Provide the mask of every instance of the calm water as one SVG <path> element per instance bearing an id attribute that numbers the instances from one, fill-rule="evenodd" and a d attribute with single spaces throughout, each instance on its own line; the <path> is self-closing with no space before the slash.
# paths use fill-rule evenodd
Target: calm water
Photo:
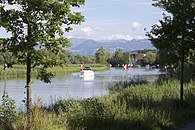
<path id="1" fill-rule="evenodd" d="M 130 68 L 127 72 L 123 69 L 112 68 L 109 70 L 99 72 L 95 72 L 95 76 L 92 78 L 80 78 L 79 73 L 74 73 L 67 76 L 61 77 L 60 77 L 53 79 L 51 84 L 46 84 L 42 82 L 35 79 L 31 80 L 33 81 L 32 86 L 32 97 L 34 102 L 35 97 L 37 97 L 41 98 L 42 103 L 45 104 L 50 104 L 58 99 L 63 98 L 67 99 L 68 98 L 76 98 L 74 99 L 86 98 L 94 96 L 100 96 L 108 94 L 108 90 L 107 87 L 108 83 L 112 82 L 123 81 L 136 76 L 145 75 L 149 81 L 153 81 L 157 79 L 157 75 L 161 72 L 157 69 L 152 70 L 140 69 L 136 69 Z M 24 103 L 23 105 L 22 100 L 24 100 L 26 95 L 25 92 L 26 91 L 24 87 L 25 85 L 25 79 L 13 79 L 11 80 L 7 80 L 6 84 L 7 90 L 9 97 L 10 97 L 16 100 L 16 106 L 21 107 L 19 108 L 24 108 Z M 0 81 L 0 96 L 4 94 L 3 93 L 5 83 L 2 79 L 2 81 Z"/>

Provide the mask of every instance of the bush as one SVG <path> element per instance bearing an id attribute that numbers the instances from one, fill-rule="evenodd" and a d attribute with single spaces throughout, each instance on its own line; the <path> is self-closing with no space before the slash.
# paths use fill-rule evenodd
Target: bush
<path id="1" fill-rule="evenodd" d="M 17 119 L 17 114 L 15 110 L 16 106 L 15 105 L 15 101 L 13 99 L 9 98 L 10 97 L 6 94 L 2 96 L 2 100 L 1 101 L 2 103 L 0 105 L 0 129 L 4 130 L 8 130 L 13 129 L 12 123 L 16 120 L 14 119 Z"/>

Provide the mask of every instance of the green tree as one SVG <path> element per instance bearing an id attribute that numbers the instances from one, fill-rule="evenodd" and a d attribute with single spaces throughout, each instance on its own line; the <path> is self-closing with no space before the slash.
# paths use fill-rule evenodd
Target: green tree
<path id="1" fill-rule="evenodd" d="M 95 54 L 96 60 L 97 63 L 101 63 L 102 64 L 106 62 L 108 58 L 108 51 L 107 53 L 105 49 L 102 45 L 96 52 Z"/>
<path id="2" fill-rule="evenodd" d="M 5 63 L 9 66 L 7 67 L 12 67 L 13 64 L 17 62 L 18 62 L 18 61 L 17 57 L 13 56 L 13 54 L 8 51 L 3 51 L 5 52 L 0 52 L 0 63 L 3 64 Z"/>
<path id="3" fill-rule="evenodd" d="M 75 64 L 84 64 L 84 57 L 80 55 L 76 54 L 78 55 L 75 55 L 76 60 Z"/>
<path id="4" fill-rule="evenodd" d="M 144 57 L 144 63 L 147 64 L 154 64 L 154 63 L 156 60 L 156 53 L 152 52 L 153 51 L 149 51 L 145 54 L 147 55 Z"/>
<path id="5" fill-rule="evenodd" d="M 154 6 L 162 8 L 166 10 L 170 15 L 170 16 L 164 14 L 164 16 L 163 20 L 160 20 L 160 25 L 157 24 L 153 26 L 151 31 L 147 34 L 154 45 L 154 46 L 160 50 L 160 54 L 162 59 L 168 63 L 176 63 L 180 60 L 180 98 L 182 102 L 183 100 L 183 78 L 184 66 L 184 62 L 189 62 L 193 56 L 194 51 L 195 47 L 194 41 L 195 37 L 195 18 L 194 20 L 195 14 L 195 7 L 194 9 L 195 1 L 193 0 L 170 0 L 172 1 L 164 0 L 157 0 L 157 2 L 153 4 Z"/>
<path id="6" fill-rule="evenodd" d="M 129 58 L 131 53 L 129 52 L 124 52 L 123 55 L 124 59 L 123 57 L 123 62 L 124 64 L 128 64 L 129 62 Z"/>
<path id="7" fill-rule="evenodd" d="M 118 66 L 118 64 L 121 65 L 121 64 L 125 64 L 124 61 L 124 57 L 122 49 L 117 48 L 113 55 L 112 56 L 112 57 L 109 61 L 109 63 L 113 65 L 114 66 Z"/>
<path id="8" fill-rule="evenodd" d="M 31 0 L 0 0 L 0 27 L 2 27 L 9 32 L 11 36 L 2 40 L 1 44 L 1 48 L 9 50 L 11 52 L 20 59 L 23 59 L 22 62 L 26 63 L 27 68 L 26 73 L 26 78 L 27 100 L 26 105 L 27 103 L 28 128 L 29 130 L 30 118 L 30 109 L 31 99 L 30 94 L 31 72 L 31 68 L 37 66 L 38 66 L 38 73 L 37 78 L 42 80 L 45 82 L 50 82 L 50 79 L 54 76 L 51 72 L 47 72 L 47 68 L 62 64 L 57 59 L 53 58 L 49 58 L 46 52 L 40 50 L 49 50 L 56 55 L 59 55 L 62 47 L 69 46 L 71 45 L 67 38 L 64 38 L 64 33 L 72 30 L 71 24 L 79 24 L 84 21 L 84 17 L 79 12 L 75 12 L 71 11 L 74 7 L 80 7 L 80 5 L 84 4 L 84 0 Z M 10 8 L 6 8 L 7 5 Z"/>
<path id="9" fill-rule="evenodd" d="M 74 61 L 74 57 L 70 52 L 63 50 L 59 57 L 61 61 L 62 60 L 63 60 L 65 64 L 70 64 L 72 60 L 73 61 Z"/>
<path id="10" fill-rule="evenodd" d="M 96 62 L 95 63 L 96 59 L 94 56 L 85 56 L 84 61 L 85 64 L 95 64 Z"/>

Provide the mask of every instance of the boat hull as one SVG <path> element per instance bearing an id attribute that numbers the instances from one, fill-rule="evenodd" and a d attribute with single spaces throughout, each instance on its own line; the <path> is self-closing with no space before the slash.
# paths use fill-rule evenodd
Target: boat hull
<path id="1" fill-rule="evenodd" d="M 94 76 L 94 72 L 90 70 L 82 70 L 80 76 L 81 77 L 93 77 Z"/>

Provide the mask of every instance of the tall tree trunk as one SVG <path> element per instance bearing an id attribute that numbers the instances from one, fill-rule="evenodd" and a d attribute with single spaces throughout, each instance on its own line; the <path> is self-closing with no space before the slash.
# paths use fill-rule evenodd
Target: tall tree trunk
<path id="1" fill-rule="evenodd" d="M 31 88 L 29 87 L 31 87 L 30 83 L 31 77 L 31 58 L 29 54 L 28 53 L 27 60 L 27 64 L 26 62 L 27 67 L 26 76 L 26 87 L 27 101 L 26 106 L 27 104 L 27 129 L 30 130 L 31 118 Z"/>
<path id="2" fill-rule="evenodd" d="M 27 130 L 30 130 L 31 118 L 31 54 L 30 50 L 27 52 L 26 67 L 26 71 L 27 69 L 26 74 L 26 92 L 27 100 L 26 98 L 27 102 L 26 100 L 27 110 Z M 31 26 L 29 22 L 27 30 L 28 36 L 29 37 L 28 40 L 27 44 L 31 45 L 32 40 L 31 42 L 32 35 L 31 28 Z M 29 48 L 30 49 L 30 45 Z"/>

